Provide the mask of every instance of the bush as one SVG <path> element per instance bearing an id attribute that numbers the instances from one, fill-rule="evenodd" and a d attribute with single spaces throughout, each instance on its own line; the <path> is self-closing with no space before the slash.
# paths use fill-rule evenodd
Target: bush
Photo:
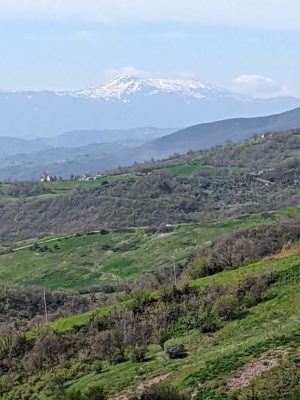
<path id="1" fill-rule="evenodd" d="M 213 307 L 213 310 L 217 317 L 221 319 L 221 320 L 228 321 L 233 319 L 237 317 L 240 309 L 240 304 L 238 300 L 235 296 L 231 295 L 224 295 L 219 298 L 215 303 Z"/>
<path id="2" fill-rule="evenodd" d="M 130 400 L 188 400 L 188 397 L 182 394 L 179 394 L 175 389 L 168 387 L 157 385 L 151 388 L 147 389 L 143 394 L 130 397 Z"/>
<path id="3" fill-rule="evenodd" d="M 0 376 L 0 396 L 4 395 L 7 391 L 8 392 L 13 385 L 13 379 L 9 376 L 5 375 L 1 375 L 3 376 Z"/>
<path id="4" fill-rule="evenodd" d="M 93 369 L 97 374 L 98 372 L 98 374 L 102 372 L 104 368 L 104 365 L 102 361 L 97 361 L 94 365 Z"/>
<path id="5" fill-rule="evenodd" d="M 166 353 L 170 359 L 183 358 L 187 356 L 187 352 L 183 344 L 179 344 L 181 345 L 173 345 L 169 347 L 166 349 Z"/>
<path id="6" fill-rule="evenodd" d="M 208 267 L 206 258 L 201 257 L 195 257 L 189 265 L 184 273 L 184 276 L 186 276 L 190 279 L 196 279 L 209 275 Z"/>
<path id="7" fill-rule="evenodd" d="M 146 346 L 135 346 L 130 353 L 130 357 L 129 355 L 130 361 L 135 362 L 142 362 L 145 360 L 146 354 L 147 349 Z"/>
<path id="8" fill-rule="evenodd" d="M 212 333 L 217 331 L 220 327 L 220 323 L 215 316 L 216 315 L 209 314 L 200 320 L 200 331 L 203 333 Z"/>
<path id="9" fill-rule="evenodd" d="M 165 350 L 164 345 L 165 347 L 165 344 L 172 336 L 171 332 L 169 330 L 165 329 L 162 329 L 158 331 L 155 338 L 157 343 L 161 348 L 163 350 Z"/>
<path id="10" fill-rule="evenodd" d="M 84 400 L 105 400 L 106 398 L 106 396 L 102 387 L 98 385 L 92 385 L 94 386 L 90 386 L 85 390 L 83 392 Z"/>
<path id="11" fill-rule="evenodd" d="M 94 385 L 92 386 L 88 386 L 86 389 L 82 390 L 78 390 L 72 391 L 66 394 L 65 396 L 65 400 L 104 400 L 107 398 L 102 387 L 98 385 Z"/>

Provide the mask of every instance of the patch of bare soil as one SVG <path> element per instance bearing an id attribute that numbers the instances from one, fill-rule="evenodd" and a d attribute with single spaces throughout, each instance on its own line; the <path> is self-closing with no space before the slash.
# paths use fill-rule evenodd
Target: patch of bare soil
<path id="1" fill-rule="evenodd" d="M 170 373 L 167 373 L 169 374 L 162 375 L 148 380 L 141 383 L 134 389 L 129 393 L 121 395 L 118 396 L 113 398 L 113 400 L 127 400 L 130 398 L 127 396 L 134 394 L 138 395 L 143 393 L 146 390 L 157 384 L 161 383 L 169 377 Z"/>
<path id="2" fill-rule="evenodd" d="M 243 366 L 240 370 L 237 371 L 235 375 L 227 380 L 226 384 L 226 388 L 227 392 L 231 392 L 241 388 L 248 387 L 252 380 L 261 375 L 265 372 L 270 370 L 279 365 L 280 360 L 287 352 L 279 349 L 272 352 L 272 354 L 267 355 L 267 354 L 260 358 L 252 361 Z"/>

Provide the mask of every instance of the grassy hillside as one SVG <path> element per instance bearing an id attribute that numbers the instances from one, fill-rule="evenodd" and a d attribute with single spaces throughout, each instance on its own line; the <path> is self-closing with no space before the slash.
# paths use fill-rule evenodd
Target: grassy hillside
<path id="1" fill-rule="evenodd" d="M 184 178 L 191 179 L 195 173 L 208 175 L 213 176 L 217 178 L 223 178 L 229 174 L 240 173 L 246 170 L 245 168 L 231 167 L 217 167 L 209 164 L 204 160 L 200 158 L 199 160 L 194 160 L 190 162 L 177 165 L 176 166 L 168 167 L 162 170 L 163 171 L 170 173 L 176 176 Z"/>
<path id="2" fill-rule="evenodd" d="M 186 389 L 195 388 L 199 385 L 204 387 L 201 391 L 205 393 L 205 399 L 228 398 L 223 394 L 218 394 L 224 387 L 224 380 L 232 376 L 239 369 L 254 358 L 258 358 L 272 349 L 300 346 L 300 336 L 296 335 L 300 328 L 300 315 L 297 305 L 300 300 L 299 278 L 300 274 L 300 256 L 295 256 L 267 262 L 269 268 L 285 271 L 279 283 L 275 285 L 269 293 L 268 300 L 255 307 L 240 320 L 229 323 L 213 336 L 200 335 L 196 332 L 189 333 L 180 338 L 173 339 L 169 342 L 184 343 L 189 350 L 189 358 L 182 361 L 169 362 L 156 346 L 149 350 L 149 361 L 137 367 L 134 363 L 127 362 L 126 365 L 112 367 L 100 375 L 89 375 L 72 384 L 75 388 L 88 383 L 98 381 L 102 383 L 108 392 L 114 393 L 127 386 L 152 377 L 158 373 L 162 375 L 169 374 L 167 381 L 173 385 Z M 223 273 L 223 281 L 239 280 L 245 277 L 244 268 Z M 251 268 L 258 271 L 265 267 L 264 263 L 258 263 Z M 196 284 L 206 284 L 208 280 L 203 279 Z M 210 281 L 215 281 L 215 277 L 211 277 Z M 136 375 L 139 370 L 142 376 Z"/>
<path id="3" fill-rule="evenodd" d="M 207 286 L 214 284 L 223 286 L 232 283 L 237 284 L 246 280 L 247 279 L 257 277 L 260 273 L 279 272 L 289 270 L 297 276 L 300 271 L 300 261 L 299 252 L 297 249 L 297 255 L 287 256 L 281 255 L 275 256 L 265 260 L 242 267 L 237 270 L 225 271 L 213 276 L 193 280 L 189 283 L 192 287 Z M 112 306 L 101 308 L 98 310 L 84 313 L 70 317 L 56 320 L 51 324 L 51 328 L 61 333 L 68 332 L 77 327 L 85 325 L 93 315 L 104 316 L 119 308 L 124 308 L 132 306 L 132 301 L 125 301 L 123 302 Z M 154 299 L 158 297 L 157 293 L 153 292 L 152 295 Z"/>
<path id="4" fill-rule="evenodd" d="M 223 400 L 236 398 L 245 400 L 253 391 L 259 400 L 272 397 L 261 397 L 276 390 L 283 394 L 275 399 L 289 399 L 283 393 L 291 394 L 297 387 L 297 377 L 299 373 L 296 368 L 300 343 L 300 313 L 298 305 L 300 300 L 300 253 L 299 249 L 294 249 L 291 256 L 284 253 L 270 260 L 266 260 L 212 277 L 198 280 L 193 284 L 206 286 L 209 282 L 223 286 L 229 283 L 244 281 L 246 277 L 255 273 L 259 274 L 267 268 L 280 273 L 280 277 L 268 292 L 265 300 L 242 313 L 238 319 L 224 323 L 222 327 L 214 333 L 205 334 L 196 329 L 188 331 L 179 329 L 164 346 L 183 344 L 188 352 L 187 358 L 170 360 L 157 345 L 149 345 L 146 360 L 142 362 L 127 361 L 113 365 L 105 364 L 101 371 L 79 372 L 80 361 L 72 358 L 62 366 L 56 366 L 51 372 L 43 371 L 29 378 L 25 385 L 16 384 L 12 390 L 3 394 L 2 399 L 9 400 L 31 393 L 32 399 L 54 399 L 46 389 L 48 380 L 64 375 L 64 386 L 70 391 L 83 389 L 90 385 L 100 384 L 113 399 L 117 393 L 132 394 L 139 385 L 161 380 L 187 393 L 193 394 L 195 399 Z M 72 319 L 58 322 L 51 327 L 69 333 L 65 328 L 67 322 L 72 323 Z M 110 308 L 101 310 L 99 315 L 105 316 L 112 311 Z M 124 308 L 133 306 L 129 303 L 123 303 L 120 307 Z M 277 376 L 288 377 L 284 379 L 284 384 Z M 270 368 L 261 368 L 270 364 Z M 89 370 L 87 364 L 85 370 Z"/>
<path id="5" fill-rule="evenodd" d="M 198 392 L 197 399 L 224 399 L 229 398 L 224 392 L 226 380 L 232 376 L 246 364 L 267 354 L 268 351 L 285 348 L 292 353 L 300 346 L 300 337 L 296 334 L 300 328 L 300 315 L 297 305 L 300 299 L 299 281 L 300 269 L 300 260 L 298 256 L 297 263 L 293 260 L 290 267 L 282 267 L 279 260 L 277 268 L 287 269 L 281 281 L 270 291 L 268 300 L 251 309 L 241 320 L 230 322 L 214 335 L 202 335 L 195 331 L 184 335 L 180 338 L 171 339 L 170 343 L 183 343 L 189 351 L 188 359 L 170 362 L 156 346 L 149 349 L 149 359 L 146 363 L 137 365 L 129 362 L 109 368 L 99 375 L 95 374 L 88 375 L 72 383 L 71 387 L 81 387 L 89 383 L 100 382 L 111 395 L 122 390 L 128 391 L 127 387 L 134 387 L 140 382 L 155 377 L 153 376 L 170 374 L 165 381 L 182 389 Z M 239 279 L 239 269 L 235 273 L 235 279 Z M 205 397 L 200 397 L 202 392 Z"/>
<path id="6" fill-rule="evenodd" d="M 88 234 L 79 234 L 30 242 L 29 244 L 18 244 L 14 251 L 4 254 L 0 254 L 0 283 L 12 283 L 39 286 L 52 290 L 61 288 L 66 289 L 81 289 L 95 285 L 106 284 L 114 284 L 126 281 L 132 281 L 141 276 L 144 272 L 155 271 L 162 267 L 172 267 L 173 262 L 183 264 L 201 247 L 225 233 L 262 222 L 272 221 L 285 216 L 300 216 L 300 208 L 296 207 L 282 210 L 263 216 L 250 216 L 246 218 L 202 224 L 183 224 L 172 227 L 170 232 L 164 233 L 148 233 L 144 228 L 132 229 L 122 231 L 92 232 Z M 5 247 L 2 247 L 3 251 L 7 251 Z"/>

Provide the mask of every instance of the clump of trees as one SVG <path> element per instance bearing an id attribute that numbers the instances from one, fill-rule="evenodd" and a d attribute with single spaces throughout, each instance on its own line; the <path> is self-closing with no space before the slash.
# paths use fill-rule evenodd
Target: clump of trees
<path id="1" fill-rule="evenodd" d="M 54 332 L 42 331 L 38 337 L 30 339 L 23 335 L 11 335 L 7 333 L 0 349 L 0 373 L 5 374 L 15 371 L 31 374 L 50 369 L 56 365 L 64 365 L 68 360 L 78 358 L 79 354 L 90 360 L 89 365 L 93 365 L 94 370 L 98 370 L 99 363 L 104 361 L 113 364 L 122 362 L 129 359 L 135 362 L 143 362 L 146 358 L 147 346 L 152 343 L 158 343 L 170 358 L 181 358 L 187 355 L 185 348 L 181 343 L 170 344 L 165 346 L 169 339 L 194 328 L 205 333 L 217 330 L 227 322 L 240 316 L 243 310 L 263 300 L 269 286 L 279 277 L 273 272 L 253 278 L 249 278 L 235 286 L 223 287 L 215 285 L 197 288 L 186 286 L 161 290 L 159 298 L 150 296 L 133 293 L 130 305 L 124 311 L 116 308 L 109 314 L 105 316 L 93 316 L 87 326 L 77 328 L 72 334 L 64 335 Z"/>
<path id="2" fill-rule="evenodd" d="M 43 298 L 43 289 L 36 287 L 26 287 L 18 285 L 0 285 L 0 324 L 6 324 L 10 326 L 14 325 L 17 329 L 21 327 L 30 326 L 38 327 L 45 324 L 45 316 Z M 106 293 L 113 293 L 114 289 L 109 286 L 101 286 L 92 287 L 81 292 L 90 295 L 84 297 L 79 293 L 74 291 L 58 290 L 52 292 L 48 291 L 45 292 L 49 320 L 51 321 L 60 317 L 66 317 L 78 313 L 87 311 L 97 307 L 109 305 L 123 297 L 111 294 L 109 297 Z M 98 293 L 97 297 L 93 294 Z M 124 289 L 120 287 L 120 290 Z"/>
<path id="3" fill-rule="evenodd" d="M 30 197 L 38 196 L 38 195 L 51 193 L 51 189 L 34 182 L 13 182 L 15 183 L 10 183 L 9 188 L 8 195 L 15 198 L 24 199 Z"/>
<path id="4" fill-rule="evenodd" d="M 299 242 L 300 236 L 300 218 L 288 218 L 283 220 L 270 223 L 264 223 L 251 227 L 235 231 L 224 235 L 214 241 L 208 246 L 197 253 L 186 268 L 184 275 L 194 279 L 200 277 L 217 274 L 222 271 L 236 268 L 242 265 L 245 265 L 263 258 L 267 256 L 273 255 L 281 251 L 285 248 L 290 247 Z"/>

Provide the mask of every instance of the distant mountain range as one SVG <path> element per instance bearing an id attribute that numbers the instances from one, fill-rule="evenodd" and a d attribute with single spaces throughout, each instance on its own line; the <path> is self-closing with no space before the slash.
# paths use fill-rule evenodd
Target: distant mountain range
<path id="1" fill-rule="evenodd" d="M 143 126 L 170 127 L 184 127 L 200 123 L 235 117 L 249 117 L 267 115 L 282 112 L 300 106 L 300 99 L 292 97 L 278 97 L 267 99 L 257 99 L 239 95 L 219 85 L 206 84 L 193 80 L 146 79 L 129 76 L 122 76 L 103 85 L 70 92 L 35 91 L 15 92 L 0 92 L 0 136 L 9 136 L 26 138 L 49 137 L 57 135 L 63 132 L 77 130 L 130 129 Z"/>
<path id="2" fill-rule="evenodd" d="M 107 130 L 109 129 L 101 130 L 78 130 L 66 132 L 54 137 L 42 139 L 39 139 L 39 142 L 42 142 L 51 147 L 65 147 L 67 148 L 85 146 L 96 143 L 101 144 L 105 143 L 122 142 L 125 146 L 130 147 L 136 146 L 174 132 L 178 130 L 174 128 L 170 129 L 166 128 L 144 127 L 146 128 L 123 129 Z"/>
<path id="3" fill-rule="evenodd" d="M 126 151 L 130 148 L 134 148 L 167 134 L 175 131 L 177 129 L 162 129 L 149 127 L 124 130 L 81 130 L 66 132 L 55 137 L 34 139 L 30 140 L 26 139 L 9 137 L 0 137 L 0 179 L 18 179 L 22 180 L 38 178 L 44 171 L 49 171 L 55 175 L 68 176 L 72 174 L 81 174 L 87 171 L 95 171 L 98 167 L 99 160 L 119 151 Z"/>
<path id="4" fill-rule="evenodd" d="M 0 180 L 10 179 L 15 180 L 24 180 L 37 179 L 45 171 L 52 175 L 58 175 L 68 177 L 73 174 L 95 173 L 120 166 L 128 166 L 136 161 L 141 162 L 146 160 L 164 158 L 174 153 L 184 153 L 190 150 L 197 150 L 218 144 L 222 144 L 229 140 L 236 142 L 253 135 L 285 130 L 300 128 L 300 107 L 290 111 L 265 117 L 228 119 L 215 122 L 196 125 L 170 133 L 172 130 L 161 130 L 153 128 L 145 128 L 138 130 L 119 131 L 81 132 L 63 134 L 56 138 L 27 141 L 9 138 L 15 143 L 20 141 L 18 146 L 23 147 L 23 154 L 3 156 L 4 145 L 2 139 L 8 144 L 8 138 L 0 138 Z M 98 140 L 110 138 L 110 143 L 95 143 L 82 146 L 89 138 L 95 142 L 98 134 Z M 128 140 L 114 140 L 120 136 Z M 140 145 L 141 138 L 145 141 Z M 50 147 L 56 145 L 61 147 Z M 29 150 L 24 153 L 25 149 Z M 135 135 L 138 139 L 134 139 Z"/>
<path id="5" fill-rule="evenodd" d="M 44 142 L 38 139 L 36 140 L 28 140 L 20 138 L 0 136 L 0 160 L 2 158 L 9 157 L 14 155 L 23 153 L 24 154 L 28 154 L 33 153 L 37 151 L 43 150 L 48 147 Z M 1 166 L 1 160 L 0 162 L 0 168 Z"/>

